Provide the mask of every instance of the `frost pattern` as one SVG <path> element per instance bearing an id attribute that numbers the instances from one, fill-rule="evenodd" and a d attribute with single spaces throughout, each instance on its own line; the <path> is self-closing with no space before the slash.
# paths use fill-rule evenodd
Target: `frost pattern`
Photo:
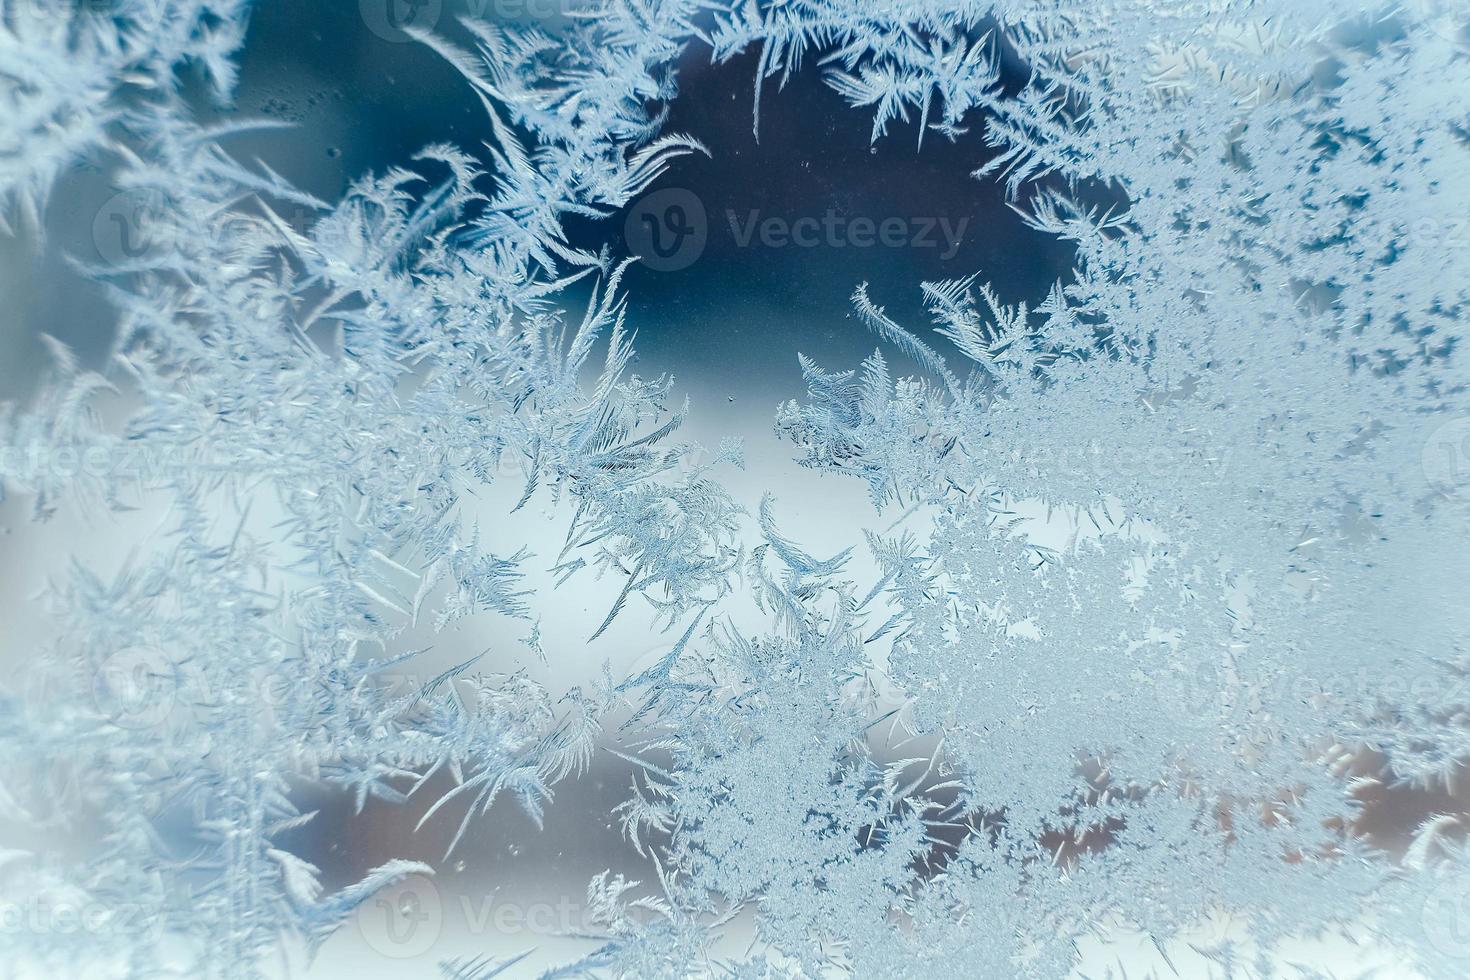
<path id="1" fill-rule="evenodd" d="M 425 147 L 414 167 L 362 178 L 333 206 L 229 155 L 230 131 L 197 126 L 174 84 L 176 66 L 197 61 L 224 98 L 245 16 L 238 4 L 123 3 L 115 17 L 0 9 L 0 195 L 33 225 L 57 176 L 85 153 L 106 154 L 117 185 L 157 203 L 150 251 L 124 268 L 101 269 L 119 313 L 110 367 L 92 374 L 55 344 L 56 375 L 33 404 L 0 418 L 7 443 L 151 461 L 132 482 L 63 479 L 43 469 L 5 474 L 43 519 L 77 500 L 167 513 L 140 553 L 115 576 L 78 566 L 48 592 L 63 633 L 36 670 L 47 698 L 13 696 L 0 716 L 5 817 L 45 829 L 83 827 L 95 847 L 0 852 L 8 888 L 126 910 L 145 905 L 158 935 L 85 950 L 28 941 L 9 955 L 64 970 L 80 954 L 108 976 L 254 976 L 286 935 L 317 945 L 373 890 L 430 867 L 396 860 L 332 895 L 277 838 L 313 819 L 292 801 L 299 780 L 403 802 L 447 770 L 455 786 L 425 810 L 464 829 L 504 797 L 539 819 L 554 782 L 585 770 L 616 707 L 634 706 L 621 734 L 640 771 L 620 813 L 626 836 L 657 870 L 657 898 L 606 874 L 588 887 L 603 944 L 553 976 L 1062 976 L 1096 937 L 1134 930 L 1164 948 L 1215 916 L 1230 919 L 1228 938 L 1197 949 L 1221 970 L 1274 975 L 1284 941 L 1336 931 L 1403 948 L 1427 974 L 1457 976 L 1464 966 L 1433 934 L 1433 910 L 1466 898 L 1465 812 L 1430 812 L 1423 799 L 1450 799 L 1466 750 L 1466 508 L 1421 459 L 1429 432 L 1466 412 L 1462 311 L 1470 278 L 1464 248 L 1412 230 L 1470 210 L 1465 105 L 1470 78 L 1463 13 L 1429 3 L 1350 10 L 1339 4 L 621 0 L 557 33 L 464 22 L 477 50 L 420 32 L 482 98 L 496 137 L 485 161 L 450 146 Z M 695 43 L 717 60 L 756 50 L 755 99 L 814 59 L 847 102 L 874 114 L 874 141 L 901 128 L 990 148 L 975 177 L 998 184 L 1035 230 L 1076 243 L 1076 269 L 1033 304 L 1008 305 L 982 276 L 918 285 L 935 337 L 894 321 L 865 284 L 854 284 L 853 311 L 881 348 L 851 371 L 801 360 L 809 391 L 776 414 L 802 465 L 864 479 L 882 527 L 912 510 L 922 533 L 866 533 L 881 579 L 856 581 L 849 551 L 819 559 L 782 532 L 768 497 L 747 554 L 739 508 L 708 467 L 683 467 L 669 380 L 634 377 L 620 281 L 629 260 L 569 247 L 562 219 L 613 214 L 699 142 L 661 132 L 680 54 Z M 541 652 L 521 551 L 490 551 L 463 504 L 512 457 L 525 463 L 525 493 L 569 502 L 563 582 L 589 566 L 624 579 L 600 633 L 637 595 L 677 641 L 652 669 L 556 700 L 528 680 L 462 665 L 407 695 L 380 683 L 422 615 L 439 628 L 486 613 L 524 622 L 527 646 Z M 1372 833 L 1374 807 L 1419 800 L 1419 828 L 1400 843 Z M 749 912 L 758 941 L 736 962 L 712 953 L 719 934 Z M 171 692 L 161 718 L 128 713 L 129 684 Z M 736 586 L 768 623 L 753 636 L 723 613 Z M 562 289 L 596 283 L 580 322 L 555 305 Z M 446 975 L 488 978 L 514 963 L 447 963 Z M 172 854 L 158 828 L 183 821 L 193 848 Z M 1030 70 L 1023 87 L 1001 85 L 1000 56 Z M 319 214 L 305 231 L 281 217 L 286 206 Z"/>

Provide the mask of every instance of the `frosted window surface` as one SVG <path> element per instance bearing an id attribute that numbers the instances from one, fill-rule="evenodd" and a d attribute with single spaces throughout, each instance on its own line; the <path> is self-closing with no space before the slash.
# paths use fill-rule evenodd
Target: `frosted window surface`
<path id="1" fill-rule="evenodd" d="M 10 363 L 0 421 L 0 618 L 0 960 L 14 977 L 1278 977 L 1470 975 L 1470 379 L 1464 347 L 1470 289 L 1470 16 L 1458 3 L 859 0 L 617 0 L 534 4 L 365 0 L 314 34 L 266 0 L 0 0 L 0 201 Z M 891 195 L 949 179 L 994 217 L 861 211 L 868 161 L 835 150 L 854 119 L 875 169 L 896 158 L 925 178 L 877 181 Z M 362 90 L 263 100 L 260 87 L 293 43 L 347 61 L 435 115 Z M 817 335 L 745 326 L 783 315 L 734 259 L 754 252 L 818 270 L 786 288 L 809 297 L 841 289 Z M 340 188 L 294 156 L 320 118 L 359 119 Z M 782 174 L 749 172 L 784 153 L 839 206 L 772 216 Z M 750 403 L 781 465 L 748 463 L 737 418 Z M 788 100 L 807 100 L 844 121 L 793 125 Z M 738 392 L 708 380 L 718 360 L 752 379 Z"/>

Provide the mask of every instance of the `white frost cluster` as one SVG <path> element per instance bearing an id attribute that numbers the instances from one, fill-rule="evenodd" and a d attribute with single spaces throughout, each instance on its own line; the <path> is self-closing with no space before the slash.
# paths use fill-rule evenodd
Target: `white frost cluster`
<path id="1" fill-rule="evenodd" d="M 555 781 L 579 774 L 616 734 L 639 765 L 622 827 L 656 870 L 657 897 L 603 874 L 588 887 L 602 945 L 551 976 L 1063 977 L 1092 938 L 1131 929 L 1163 947 L 1215 916 L 1230 919 L 1229 938 L 1200 951 L 1225 973 L 1275 975 L 1282 942 L 1334 932 L 1396 948 L 1427 976 L 1465 975 L 1470 908 L 1469 810 L 1456 779 L 1470 751 L 1470 529 L 1464 315 L 1470 296 L 1470 21 L 1454 4 L 1116 0 L 610 0 L 557 33 L 469 21 L 416 39 L 452 63 L 483 102 L 496 138 L 485 157 L 431 145 L 406 169 L 365 176 L 332 205 L 229 153 L 232 132 L 198 125 L 176 79 L 192 63 L 228 98 L 234 50 L 248 38 L 244 3 L 139 0 L 45 11 L 0 1 L 0 203 L 34 225 L 58 176 L 87 157 L 150 204 L 148 250 L 102 270 L 118 318 L 111 361 L 94 374 L 55 344 L 56 373 L 33 402 L 0 415 L 5 446 L 108 455 L 110 479 L 23 468 L 0 475 L 44 520 L 70 500 L 166 510 L 165 524 L 112 576 L 78 565 L 48 590 L 59 636 L 0 709 L 0 817 L 38 840 L 80 832 L 89 847 L 0 848 L 5 893 L 146 913 L 151 930 L 100 931 L 112 944 L 0 933 L 6 959 L 113 976 L 254 977 L 288 936 L 318 945 L 374 890 L 431 867 L 398 860 L 333 893 L 278 838 L 314 819 L 295 803 L 304 784 L 405 802 L 446 771 L 455 786 L 425 810 L 464 829 L 508 798 L 539 820 Z M 738 452 L 692 466 L 666 380 L 635 376 L 621 281 L 630 258 L 572 248 L 563 220 L 615 214 L 700 142 L 661 131 L 687 49 L 721 60 L 757 51 L 756 106 L 794 72 L 813 70 L 874 121 L 872 137 L 972 142 L 979 168 L 1037 232 L 1076 244 L 1075 269 L 1032 304 L 1007 306 L 983 276 L 918 285 L 933 331 L 896 323 L 866 284 L 854 283 L 853 311 L 880 349 L 845 371 L 801 359 L 809 391 L 776 415 L 801 464 L 866 481 L 876 530 L 913 508 L 923 533 L 863 535 L 882 578 L 855 582 L 847 552 L 822 560 L 782 534 L 767 498 L 754 541 L 718 473 Z M 510 458 L 526 476 L 522 495 L 566 502 L 567 544 L 551 565 L 568 591 L 586 566 L 621 583 L 602 629 L 637 599 L 677 641 L 653 668 L 556 699 L 530 680 L 467 663 L 409 693 L 382 683 L 422 616 L 441 628 L 479 614 L 517 619 L 539 653 L 538 598 L 522 582 L 527 553 L 492 554 L 463 506 Z M 736 916 L 753 916 L 756 943 L 734 960 L 715 945 Z M 749 636 L 724 613 L 731 596 L 754 600 L 768 626 Z M 446 964 L 459 980 L 490 977 L 512 963 Z M 585 312 L 557 305 L 571 283 L 595 284 Z M 1412 823 L 1399 838 L 1374 830 L 1388 805 Z M 1002 84 L 1001 53 L 1027 67 L 1024 86 Z"/>

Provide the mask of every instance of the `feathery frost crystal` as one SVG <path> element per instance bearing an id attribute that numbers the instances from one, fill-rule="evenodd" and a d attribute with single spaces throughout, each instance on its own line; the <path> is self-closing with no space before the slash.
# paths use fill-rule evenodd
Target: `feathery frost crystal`
<path id="1" fill-rule="evenodd" d="M 230 102 L 252 15 L 248 2 L 0 0 L 0 196 L 7 233 L 35 248 L 76 249 L 44 235 L 59 186 L 86 169 L 148 207 L 146 245 L 117 262 L 72 261 L 110 303 L 108 354 L 94 365 L 48 336 L 49 377 L 0 413 L 6 520 L 27 508 L 58 561 L 40 592 L 53 634 L 9 657 L 0 717 L 0 957 L 17 976 L 231 977 L 335 975 L 353 921 L 395 887 L 473 857 L 474 827 L 531 835 L 603 755 L 633 769 L 615 820 L 644 874 L 596 873 L 566 955 L 543 966 L 497 947 L 420 966 L 441 977 L 915 977 L 1348 976 L 1376 961 L 1420 977 L 1470 974 L 1470 600 L 1470 379 L 1464 347 L 1470 290 L 1470 16 L 1456 3 L 1350 4 L 1297 0 L 605 0 L 532 23 L 446 5 L 435 23 L 402 18 L 404 38 L 449 65 L 486 114 L 485 145 L 437 144 L 322 201 L 238 146 L 271 121 L 212 122 L 206 107 Z M 870 331 L 874 352 L 859 364 L 799 360 L 807 390 L 770 409 L 792 464 L 862 481 L 871 504 L 843 552 L 815 556 L 781 517 L 788 489 L 747 501 L 730 489 L 742 450 L 677 441 L 686 413 L 671 377 L 638 375 L 626 273 L 609 221 L 705 147 L 699 132 L 667 132 L 680 66 L 696 58 L 753 68 L 752 135 L 791 79 L 812 72 L 872 123 L 872 140 L 973 147 L 975 192 L 1002 195 L 1034 233 L 1075 246 L 1074 268 L 1024 303 L 992 269 L 906 287 L 853 281 L 847 329 Z M 386 803 L 412 814 L 396 852 L 423 855 L 412 829 L 444 827 L 443 852 L 324 875 L 306 830 L 351 842 L 350 810 Z M 566 663 L 542 623 L 602 597 L 586 642 L 605 670 L 547 685 L 522 666 Z M 494 637 L 488 651 L 407 686 L 397 684 L 433 634 Z M 598 647 L 630 619 L 661 647 L 651 663 L 613 663 Z M 118 520 L 130 528 L 126 560 L 97 560 L 78 528 Z M 565 534 L 555 554 L 515 540 L 529 513 L 551 511 Z M 607 247 L 588 250 L 571 223 L 605 228 Z"/>

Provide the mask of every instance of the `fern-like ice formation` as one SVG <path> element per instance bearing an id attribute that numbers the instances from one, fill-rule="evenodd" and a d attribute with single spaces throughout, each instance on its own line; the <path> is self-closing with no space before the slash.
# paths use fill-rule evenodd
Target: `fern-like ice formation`
<path id="1" fill-rule="evenodd" d="M 288 936 L 317 947 L 372 891 L 429 866 L 396 860 L 332 895 L 278 837 L 314 818 L 296 804 L 302 782 L 403 802 L 447 770 L 453 785 L 424 815 L 465 827 L 507 796 L 539 819 L 554 782 L 584 770 L 622 704 L 633 709 L 620 734 L 639 767 L 622 825 L 656 871 L 657 897 L 603 874 L 588 889 L 602 944 L 554 976 L 1064 976 L 1097 938 L 1134 930 L 1166 949 L 1213 919 L 1230 925 L 1202 954 L 1219 970 L 1274 975 L 1283 943 L 1332 932 L 1395 949 L 1425 975 L 1462 976 L 1470 954 L 1455 917 L 1470 895 L 1457 776 L 1466 754 L 1467 530 L 1461 475 L 1470 263 L 1455 222 L 1470 210 L 1467 22 L 1453 5 L 905 0 L 615 0 L 557 32 L 473 22 L 414 37 L 451 63 L 483 102 L 496 140 L 483 160 L 442 145 L 326 204 L 229 154 L 232 132 L 195 123 L 175 73 L 194 62 L 227 99 L 246 20 L 243 4 L 122 1 L 109 13 L 0 4 L 0 193 L 15 219 L 37 225 L 56 177 L 84 157 L 105 159 L 118 186 L 150 200 L 149 250 L 124 266 L 100 269 L 118 314 L 110 366 L 89 373 L 57 345 L 55 376 L 31 404 L 0 419 L 12 460 L 104 453 L 111 480 L 22 466 L 2 475 L 44 518 L 75 500 L 157 508 L 164 522 L 114 576 L 79 566 L 47 592 L 62 629 L 25 686 L 0 715 L 5 820 L 80 834 L 90 845 L 0 851 L 6 891 L 146 916 L 152 927 L 85 948 L 24 934 L 13 961 L 120 976 L 253 976 Z M 1035 231 L 1076 245 L 1075 270 L 1032 304 L 1006 305 L 982 276 L 919 285 L 933 335 L 895 321 L 866 284 L 854 283 L 853 311 L 880 349 L 851 371 L 801 361 L 810 391 L 776 415 L 804 465 L 865 480 L 880 528 L 912 509 L 919 533 L 865 535 L 881 579 L 857 582 L 846 553 L 818 559 L 781 532 L 769 499 L 747 550 L 737 503 L 675 445 L 670 381 L 634 377 L 620 281 L 628 260 L 568 245 L 565 218 L 608 216 L 650 186 L 698 137 L 661 133 L 680 55 L 692 45 L 718 60 L 756 51 L 755 106 L 809 63 L 886 138 L 961 140 Z M 556 702 L 534 683 L 465 664 L 407 694 L 381 683 L 422 615 L 440 627 L 486 612 L 523 621 L 534 649 L 539 598 L 520 583 L 528 553 L 487 550 L 462 501 L 520 460 L 524 493 L 569 501 L 563 589 L 586 564 L 623 577 L 603 629 L 638 595 L 678 640 L 653 668 Z M 1399 843 L 1370 831 L 1375 806 L 1447 799 Z M 715 951 L 721 931 L 750 914 L 756 943 L 735 961 Z M 768 619 L 754 636 L 721 612 L 737 586 Z M 579 321 L 555 304 L 579 280 L 593 295 Z M 450 976 L 490 976 L 513 963 L 446 964 Z M 1025 66 L 1024 85 L 1002 84 L 1001 56 Z"/>

